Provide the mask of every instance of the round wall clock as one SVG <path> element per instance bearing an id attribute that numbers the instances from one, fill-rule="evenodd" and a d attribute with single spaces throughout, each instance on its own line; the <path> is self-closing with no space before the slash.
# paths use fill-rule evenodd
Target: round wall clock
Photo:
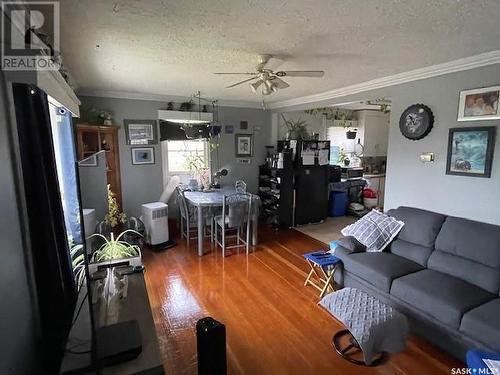
<path id="1" fill-rule="evenodd" d="M 423 138 L 429 134 L 433 126 L 434 118 L 430 108 L 422 104 L 415 104 L 407 108 L 401 115 L 399 125 L 401 133 L 407 138 L 411 140 L 418 140 Z"/>

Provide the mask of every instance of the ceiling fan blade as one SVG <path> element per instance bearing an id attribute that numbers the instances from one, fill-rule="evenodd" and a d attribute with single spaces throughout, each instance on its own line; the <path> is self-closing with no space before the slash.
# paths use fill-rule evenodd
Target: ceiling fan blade
<path id="1" fill-rule="evenodd" d="M 254 72 L 253 73 L 247 72 L 217 72 L 212 74 L 221 75 L 257 75 L 260 73 Z"/>
<path id="2" fill-rule="evenodd" d="M 289 87 L 290 85 L 281 79 L 277 77 L 273 76 L 269 79 L 271 79 L 274 84 L 275 84 L 278 89 L 284 89 Z"/>
<path id="3" fill-rule="evenodd" d="M 259 78 L 257 77 L 251 77 L 251 78 L 244 80 L 228 86 L 225 88 L 231 88 L 236 86 L 253 80 Z"/>
<path id="4" fill-rule="evenodd" d="M 324 75 L 324 71 L 280 71 L 275 73 L 276 76 L 281 77 L 289 76 L 290 77 L 323 77 Z"/>

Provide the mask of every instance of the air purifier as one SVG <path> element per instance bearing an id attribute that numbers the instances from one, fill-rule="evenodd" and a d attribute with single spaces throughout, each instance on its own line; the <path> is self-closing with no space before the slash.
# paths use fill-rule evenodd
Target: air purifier
<path id="1" fill-rule="evenodd" d="M 145 228 L 145 240 L 148 245 L 155 248 L 164 248 L 172 246 L 176 243 L 169 240 L 168 217 L 168 205 L 161 202 L 154 202 L 152 203 L 147 203 L 142 205 L 142 213 L 141 220 L 143 221 Z"/>

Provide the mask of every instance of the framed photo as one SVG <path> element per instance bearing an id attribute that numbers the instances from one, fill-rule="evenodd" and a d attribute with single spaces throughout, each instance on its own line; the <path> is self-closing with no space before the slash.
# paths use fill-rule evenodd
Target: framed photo
<path id="1" fill-rule="evenodd" d="M 496 127 L 467 127 L 465 128 L 450 128 L 449 133 L 446 174 L 489 178 L 491 175 L 492 162 L 494 149 Z"/>
<path id="2" fill-rule="evenodd" d="M 79 161 L 78 164 L 79 166 L 90 167 L 97 167 L 98 164 L 97 159 L 97 154 L 94 154 L 90 156 Z"/>
<path id="3" fill-rule="evenodd" d="M 253 153 L 253 135 L 251 134 L 235 134 L 236 157 L 251 157 Z"/>
<path id="4" fill-rule="evenodd" d="M 233 134 L 234 130 L 234 129 L 233 125 L 225 125 L 225 133 L 228 134 Z"/>
<path id="5" fill-rule="evenodd" d="M 500 95 L 500 86 L 495 86 L 491 87 L 461 91 L 460 94 L 458 116 L 458 121 L 470 121 L 485 120 L 500 119 L 499 97 Z"/>
<path id="6" fill-rule="evenodd" d="M 149 145 L 158 143 L 157 132 L 157 124 L 156 120 L 124 120 L 125 131 L 127 144 L 132 145 Z"/>
<path id="7" fill-rule="evenodd" d="M 155 164 L 155 162 L 154 147 L 133 147 L 132 149 L 131 147 L 132 164 L 135 165 L 151 164 Z"/>
<path id="8" fill-rule="evenodd" d="M 248 130 L 248 121 L 240 121 L 240 129 L 243 130 Z"/>

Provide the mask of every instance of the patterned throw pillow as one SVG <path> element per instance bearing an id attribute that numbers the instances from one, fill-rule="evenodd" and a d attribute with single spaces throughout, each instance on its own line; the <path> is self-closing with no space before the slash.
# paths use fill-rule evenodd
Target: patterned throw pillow
<path id="1" fill-rule="evenodd" d="M 383 251 L 387 246 L 397 235 L 404 225 L 404 222 L 399 221 L 376 210 L 373 210 L 354 223 L 341 230 L 341 233 L 345 236 L 353 236 L 361 243 L 366 246 L 368 252 L 372 252 Z"/>

